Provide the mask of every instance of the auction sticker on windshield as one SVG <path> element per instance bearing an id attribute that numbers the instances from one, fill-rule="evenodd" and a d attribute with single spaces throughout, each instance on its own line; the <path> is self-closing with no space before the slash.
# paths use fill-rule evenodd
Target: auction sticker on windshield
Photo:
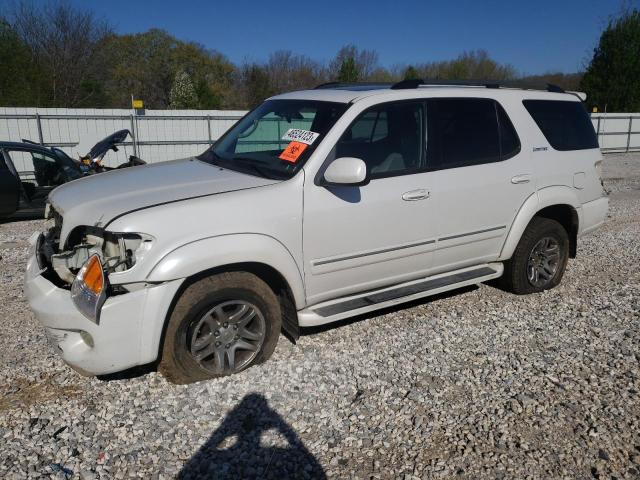
<path id="1" fill-rule="evenodd" d="M 315 140 L 319 137 L 319 133 L 314 132 L 301 129 L 289 129 L 281 139 L 294 142 L 300 142 L 309 145 L 313 144 Z"/>
<path id="2" fill-rule="evenodd" d="M 307 144 L 295 141 L 292 141 L 283 151 L 278 158 L 293 163 L 297 162 L 297 161 L 300 156 L 308 146 Z"/>

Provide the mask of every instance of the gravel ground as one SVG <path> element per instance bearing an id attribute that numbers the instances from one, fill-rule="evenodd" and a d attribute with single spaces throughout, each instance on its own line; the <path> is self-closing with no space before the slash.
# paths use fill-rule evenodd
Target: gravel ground
<path id="1" fill-rule="evenodd" d="M 150 477 L 291 478 L 639 478 L 640 466 L 640 155 L 611 155 L 605 161 L 606 186 L 612 191 L 610 216 L 605 227 L 580 241 L 578 259 L 571 261 L 562 284 L 552 291 L 532 296 L 514 296 L 485 285 L 305 334 L 295 346 L 282 338 L 271 361 L 233 377 L 185 386 L 170 385 L 155 371 L 106 380 L 80 377 L 49 350 L 44 335 L 22 297 L 22 274 L 28 252 L 26 240 L 42 223 L 35 221 L 0 224 L 0 477 L 111 478 Z"/>

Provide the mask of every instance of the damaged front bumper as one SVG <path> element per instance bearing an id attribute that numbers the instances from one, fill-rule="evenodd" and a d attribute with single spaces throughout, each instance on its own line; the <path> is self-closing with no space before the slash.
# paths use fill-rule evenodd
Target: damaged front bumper
<path id="1" fill-rule="evenodd" d="M 93 375 L 113 373 L 135 366 L 152 362 L 157 359 L 162 328 L 172 301 L 182 282 L 177 280 L 156 284 L 148 284 L 137 290 L 109 297 L 102 306 L 99 325 L 90 321 L 77 310 L 71 298 L 70 291 L 51 282 L 40 267 L 37 258 L 36 238 L 32 240 L 33 251 L 25 275 L 24 289 L 27 300 L 36 317 L 45 328 L 50 343 L 66 362 L 83 373 Z"/>

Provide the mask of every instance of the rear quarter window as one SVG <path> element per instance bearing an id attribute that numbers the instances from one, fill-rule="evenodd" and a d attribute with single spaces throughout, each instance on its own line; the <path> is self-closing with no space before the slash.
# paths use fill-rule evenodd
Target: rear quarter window
<path id="1" fill-rule="evenodd" d="M 597 136 L 585 107 L 581 102 L 549 100 L 523 100 L 523 104 L 536 123 L 551 146 L 556 150 L 561 151 L 580 150 L 598 148 Z"/>

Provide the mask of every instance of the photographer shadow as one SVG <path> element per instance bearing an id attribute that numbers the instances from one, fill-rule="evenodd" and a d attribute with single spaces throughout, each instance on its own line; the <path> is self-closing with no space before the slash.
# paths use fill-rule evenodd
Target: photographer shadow
<path id="1" fill-rule="evenodd" d="M 281 479 L 285 478 L 322 479 L 327 477 L 318 461 L 306 448 L 298 436 L 279 414 L 270 408 L 265 398 L 258 394 L 249 394 L 228 414 L 220 426 L 183 467 L 177 478 L 185 479 L 264 478 Z"/>

